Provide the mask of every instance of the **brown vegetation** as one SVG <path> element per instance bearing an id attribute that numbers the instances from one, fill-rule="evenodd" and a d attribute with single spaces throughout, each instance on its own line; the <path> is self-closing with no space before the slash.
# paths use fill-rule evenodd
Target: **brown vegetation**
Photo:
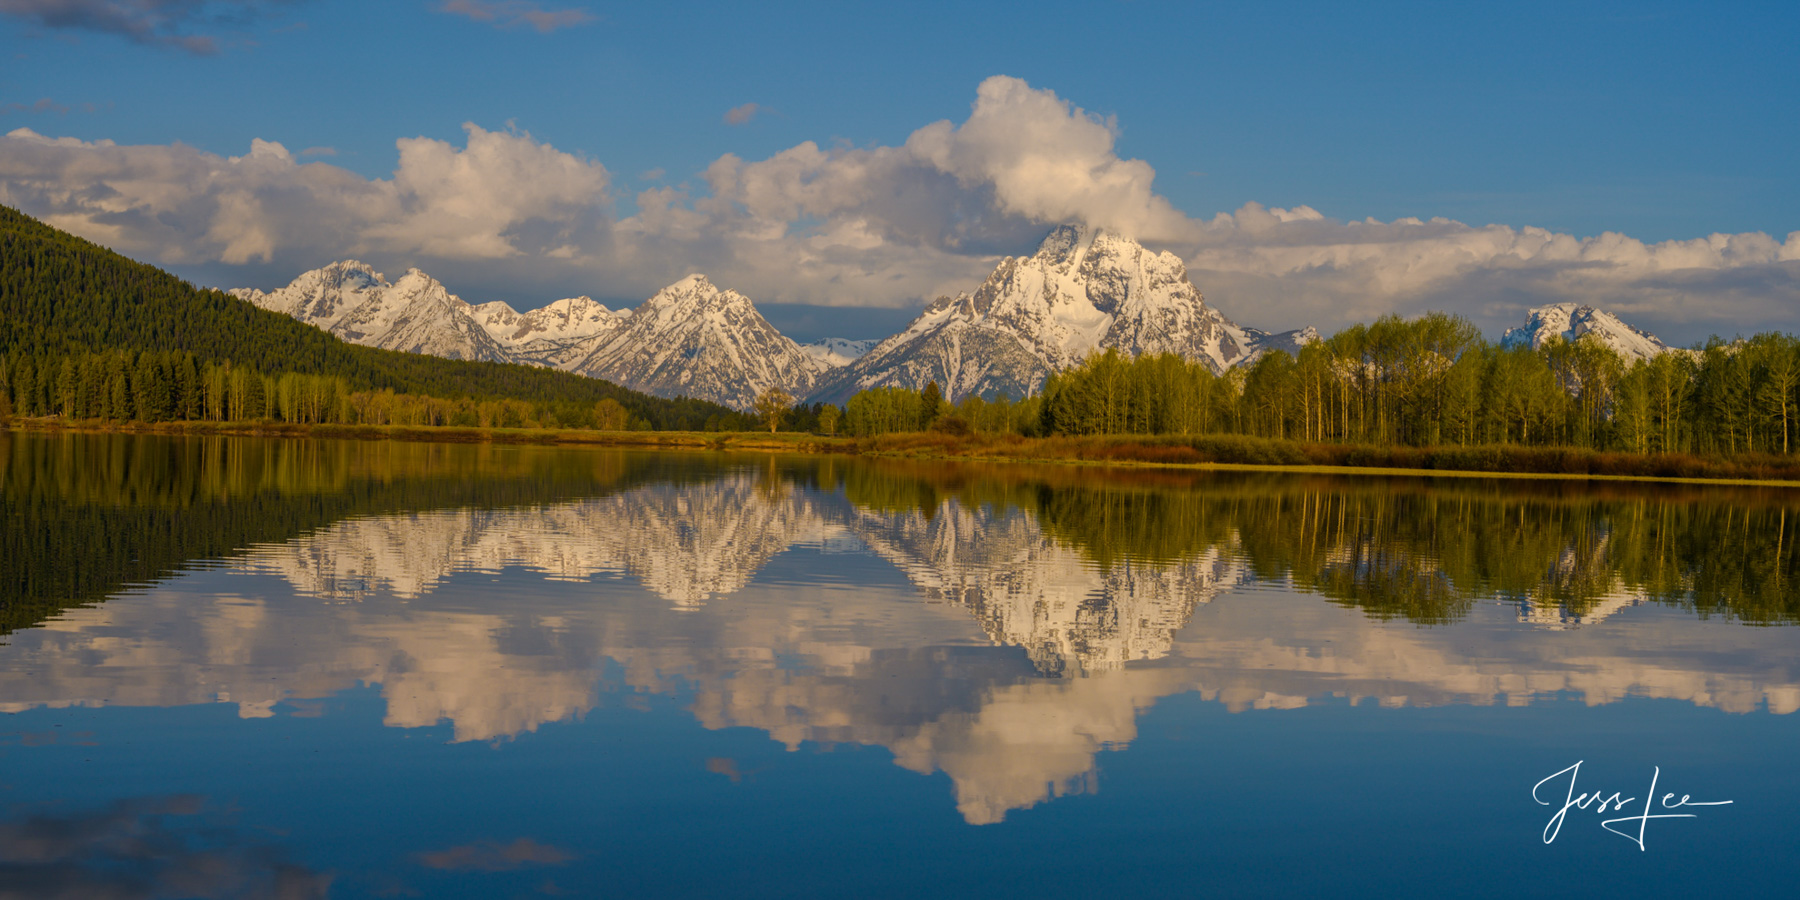
<path id="1" fill-rule="evenodd" d="M 960 433 L 957 427 L 852 438 L 800 433 L 607 431 L 575 429 L 309 424 L 274 422 L 118 422 L 103 420 L 72 421 L 51 417 L 10 420 L 12 428 L 151 433 L 228 434 L 256 436 L 447 442 L 535 443 L 698 450 L 731 450 L 862 455 L 908 459 L 1001 462 L 1052 462 L 1135 467 L 1251 467 L 1650 479 L 1697 479 L 1800 483 L 1800 460 L 1785 455 L 1754 453 L 1720 456 L 1671 453 L 1644 454 L 1509 444 L 1433 447 L 1320 444 L 1240 435 L 1164 436 L 1101 435 L 1030 437 L 1013 434 Z"/>

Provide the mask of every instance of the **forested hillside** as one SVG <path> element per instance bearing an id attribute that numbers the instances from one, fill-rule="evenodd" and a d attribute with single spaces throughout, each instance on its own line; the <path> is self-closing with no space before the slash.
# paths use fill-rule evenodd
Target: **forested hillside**
<path id="1" fill-rule="evenodd" d="M 621 404 L 635 422 L 659 429 L 701 429 L 709 420 L 736 422 L 742 416 L 716 404 L 682 398 L 662 399 L 627 390 L 609 382 L 532 366 L 469 362 L 355 346 L 308 325 L 216 291 L 198 289 L 172 275 L 56 229 L 8 207 L 0 206 L 0 359 L 9 373 L 29 361 L 34 371 L 44 372 L 68 359 L 100 351 L 179 352 L 267 375 L 287 374 L 341 378 L 350 391 L 385 392 L 459 400 L 516 400 L 586 411 L 605 399 Z"/>

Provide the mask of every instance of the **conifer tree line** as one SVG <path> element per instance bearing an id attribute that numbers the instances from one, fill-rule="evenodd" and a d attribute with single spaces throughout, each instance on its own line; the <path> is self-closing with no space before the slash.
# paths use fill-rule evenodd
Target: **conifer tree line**
<path id="1" fill-rule="evenodd" d="M 1531 445 L 1645 453 L 1800 453 L 1800 338 L 1774 332 L 1729 342 L 1715 337 L 1702 347 L 1630 362 L 1590 334 L 1572 342 L 1554 338 L 1538 349 L 1500 347 L 1486 342 L 1472 323 L 1454 314 L 1430 313 L 1410 321 L 1393 314 L 1307 345 L 1295 355 L 1277 349 L 1221 375 L 1171 353 L 1131 358 L 1111 348 L 1047 379 L 1040 392 L 1025 400 L 969 398 L 954 406 L 943 402 L 934 384 L 922 392 L 890 387 L 866 390 L 850 398 L 843 419 L 847 432 L 863 435 L 932 429 L 1037 435 L 1177 435 L 1240 434 L 1310 443 L 1423 446 Z"/>
<path id="2" fill-rule="evenodd" d="M 199 421 L 434 426 L 592 428 L 611 431 L 651 427 L 617 401 L 608 397 L 595 402 L 457 398 L 398 393 L 390 389 L 356 391 L 344 376 L 285 373 L 266 374 L 248 366 L 202 360 L 189 352 L 113 350 L 48 357 L 0 356 L 0 420 L 9 416 L 145 422 Z"/>

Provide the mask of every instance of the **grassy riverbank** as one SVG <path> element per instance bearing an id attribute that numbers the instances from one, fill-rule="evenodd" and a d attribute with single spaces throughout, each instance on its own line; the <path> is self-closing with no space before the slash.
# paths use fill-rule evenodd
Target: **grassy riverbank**
<path id="1" fill-rule="evenodd" d="M 855 452 L 878 455 L 1144 466 L 1159 466 L 1321 472 L 1411 474 L 1729 482 L 1800 486 L 1800 459 L 1766 455 L 1711 458 L 1680 454 L 1626 454 L 1575 448 L 1498 445 L 1425 448 L 1303 443 L 1233 435 L 1188 437 L 1138 436 L 1065 436 L 1038 438 L 1011 436 L 954 436 L 925 433 L 891 435 L 857 441 Z"/>
<path id="2" fill-rule="evenodd" d="M 776 432 L 614 431 L 567 429 L 337 425 L 243 422 L 128 423 L 47 419 L 11 419 L 9 428 L 52 431 L 301 437 L 465 443 L 482 442 L 863 455 L 888 457 L 1098 465 L 1361 473 L 1414 474 L 1728 482 L 1800 486 L 1800 459 L 1764 454 L 1706 458 L 1687 454 L 1627 454 L 1578 448 L 1501 445 L 1432 448 L 1315 444 L 1232 435 L 1177 436 L 1063 436 L 1034 438 L 1011 435 L 954 435 L 929 432 L 853 437 Z"/>

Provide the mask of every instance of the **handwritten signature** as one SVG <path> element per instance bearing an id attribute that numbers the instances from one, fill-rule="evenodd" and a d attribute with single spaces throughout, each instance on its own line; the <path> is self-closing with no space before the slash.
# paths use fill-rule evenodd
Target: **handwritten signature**
<path id="1" fill-rule="evenodd" d="M 1637 803 L 1638 797 L 1624 797 L 1622 792 L 1616 791 L 1608 795 L 1603 789 L 1576 794 L 1576 785 L 1582 760 L 1539 781 L 1532 789 L 1532 797 L 1539 805 L 1550 806 L 1555 802 L 1538 796 L 1545 784 L 1567 776 L 1566 795 L 1559 810 L 1551 817 L 1544 830 L 1543 841 L 1548 845 L 1555 840 L 1571 808 L 1603 814 L 1609 811 L 1622 812 L 1627 805 Z M 1662 810 L 1729 805 L 1734 801 L 1696 801 L 1683 793 L 1677 801 L 1675 793 L 1663 793 L 1658 807 L 1655 797 L 1661 767 L 1654 767 L 1650 785 L 1643 800 L 1642 813 L 1603 820 L 1602 828 L 1636 842 L 1642 852 L 1645 848 L 1644 838 L 1648 821 L 1653 819 L 1696 818 L 1697 812 L 1652 812 Z M 1635 833 L 1615 827 L 1622 823 L 1636 823 Z"/>

